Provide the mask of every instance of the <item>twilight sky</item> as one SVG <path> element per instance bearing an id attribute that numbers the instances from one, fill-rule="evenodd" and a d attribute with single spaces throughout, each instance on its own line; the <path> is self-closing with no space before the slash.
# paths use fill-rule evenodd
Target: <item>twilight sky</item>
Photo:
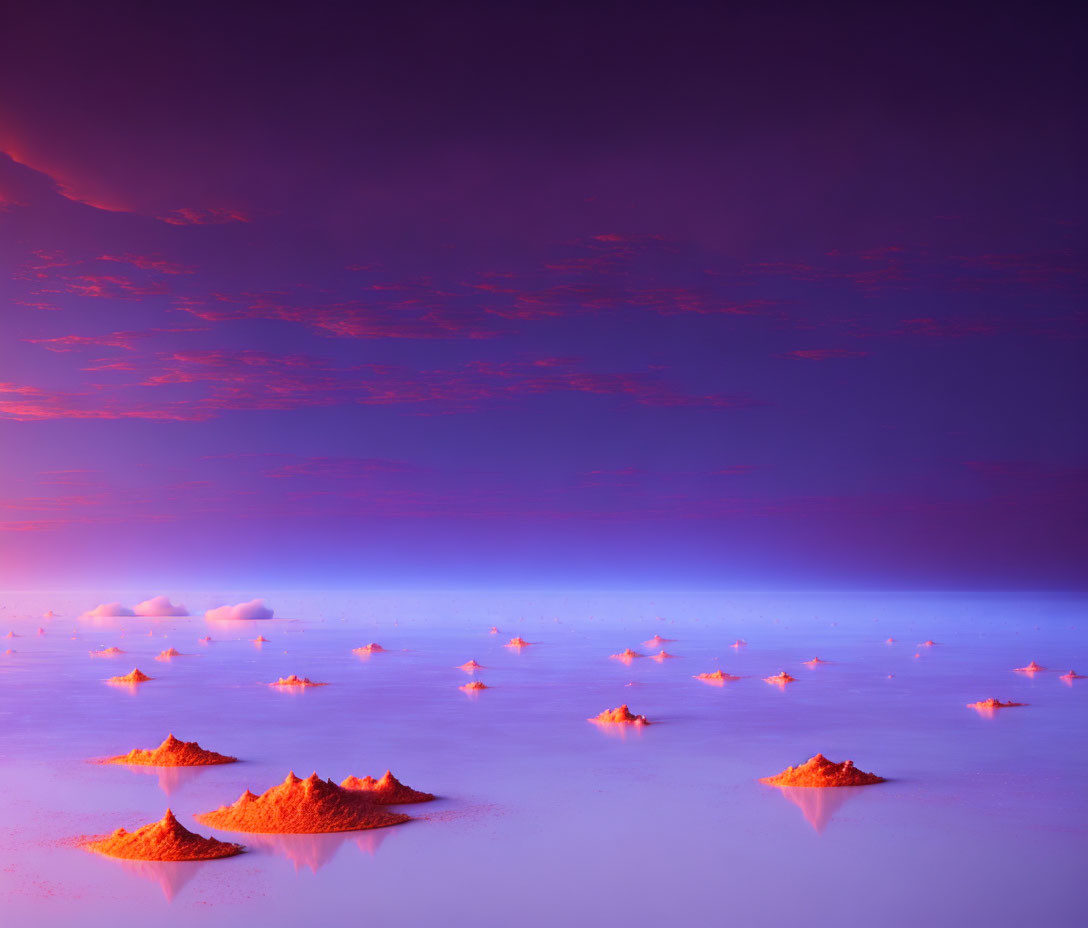
<path id="1" fill-rule="evenodd" d="M 0 48 L 0 586 L 11 589 L 107 586 L 151 589 L 448 586 L 1083 589 L 1088 545 L 1085 97 L 1086 18 L 1069 4 L 887 4 L 489 3 L 268 5 L 45 2 L 5 12 Z"/>

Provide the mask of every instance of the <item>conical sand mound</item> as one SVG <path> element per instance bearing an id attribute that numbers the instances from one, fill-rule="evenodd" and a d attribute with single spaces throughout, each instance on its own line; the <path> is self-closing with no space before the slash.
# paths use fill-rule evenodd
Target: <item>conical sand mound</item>
<path id="1" fill-rule="evenodd" d="M 870 785 L 883 782 L 885 778 L 856 769 L 850 759 L 840 764 L 825 759 L 822 754 L 817 754 L 802 765 L 788 768 L 780 774 L 772 777 L 762 778 L 761 782 L 778 786 L 799 787 L 834 787 Z"/>
<path id="2" fill-rule="evenodd" d="M 430 801 L 436 798 L 433 794 L 415 790 L 403 784 L 389 770 L 378 780 L 368 776 L 361 779 L 351 775 L 339 784 L 345 789 L 364 792 L 372 801 L 381 805 L 416 803 Z"/>
<path id="3" fill-rule="evenodd" d="M 85 843 L 87 849 L 112 857 L 136 860 L 165 861 L 186 861 L 207 860 L 231 856 L 241 853 L 244 849 L 241 845 L 220 841 L 210 837 L 206 838 L 189 831 L 178 823 L 172 812 L 168 808 L 162 820 L 146 825 L 131 833 L 121 827 L 106 838 Z"/>
<path id="4" fill-rule="evenodd" d="M 199 766 L 223 764 L 236 762 L 237 758 L 202 749 L 197 742 L 182 742 L 171 734 L 155 749 L 134 749 L 127 754 L 109 758 L 104 763 L 144 766 Z"/>
<path id="5" fill-rule="evenodd" d="M 367 793 L 345 789 L 330 780 L 321 780 L 315 773 L 303 780 L 290 773 L 282 783 L 257 796 L 248 790 L 232 805 L 196 816 L 197 820 L 208 826 L 233 831 L 265 833 L 317 833 L 361 830 L 395 825 L 409 820 L 408 816 L 382 809 Z"/>

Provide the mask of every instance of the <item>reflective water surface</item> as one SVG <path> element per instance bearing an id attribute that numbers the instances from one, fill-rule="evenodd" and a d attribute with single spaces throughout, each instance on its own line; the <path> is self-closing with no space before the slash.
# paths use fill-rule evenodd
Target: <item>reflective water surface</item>
<path id="1" fill-rule="evenodd" d="M 1088 681 L 1059 679 L 1070 668 L 1088 674 L 1085 597 L 1012 595 L 316 594 L 269 597 L 278 618 L 265 622 L 207 623 L 202 610 L 240 597 L 171 593 L 200 614 L 187 618 L 78 618 L 97 603 L 125 597 L 110 593 L 0 596 L 1 652 L 0 728 L 0 923 L 24 926 L 112 925 L 134 919 L 167 926 L 370 924 L 383 925 L 660 925 L 712 919 L 759 927 L 804 920 L 811 925 L 1080 925 L 1088 916 L 1083 884 L 1088 817 Z M 389 767 L 405 783 L 440 795 L 435 803 L 402 807 L 415 821 L 377 831 L 327 835 L 239 835 L 198 827 L 192 816 L 280 782 L 288 771 L 332 777 L 379 775 Z M 79 849 L 78 837 L 156 821 L 168 805 L 188 828 L 247 845 L 242 856 L 203 863 L 136 863 L 107 859 Z M 818 752 L 890 778 L 878 786 L 834 790 L 778 789 L 757 782 Z M 89 762 L 158 743 L 170 732 L 243 762 L 199 769 L 138 769 Z M 623 702 L 655 723 L 643 729 L 614 729 L 585 721 Z M 293 673 L 330 685 L 301 691 L 270 688 L 267 683 Z M 990 696 L 1029 704 L 984 715 L 965 707 Z M 488 690 L 465 694 L 462 664 L 472 658 Z M 102 682 L 137 666 L 154 680 L 117 688 Z M 610 659 L 627 647 L 648 656 L 664 646 L 676 660 Z M 739 678 L 714 687 L 692 677 L 719 668 Z M 797 679 L 781 687 L 762 680 L 783 670 Z M 359 656 L 351 650 L 374 641 L 388 650 Z M 1046 669 L 1033 675 L 1013 671 L 1033 659 Z M 114 658 L 89 655 L 111 645 L 127 652 Z M 504 646 L 515 634 L 534 643 L 520 650 Z M 652 650 L 644 643 L 657 633 L 671 641 Z M 155 661 L 170 646 L 183 656 Z"/>

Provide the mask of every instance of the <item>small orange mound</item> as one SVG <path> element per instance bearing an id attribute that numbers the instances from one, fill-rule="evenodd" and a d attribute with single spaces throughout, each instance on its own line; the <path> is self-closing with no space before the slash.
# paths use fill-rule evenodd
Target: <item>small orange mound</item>
<path id="1" fill-rule="evenodd" d="M 182 656 L 181 652 L 177 651 L 175 648 L 171 647 L 159 653 L 155 659 L 161 661 L 166 661 L 178 656 Z"/>
<path id="2" fill-rule="evenodd" d="M 1003 702 L 994 698 L 990 698 L 985 700 L 974 703 L 968 704 L 968 707 L 981 710 L 990 710 L 1000 708 L 1025 706 L 1027 704 L 1011 701 Z"/>
<path id="3" fill-rule="evenodd" d="M 783 685 L 796 680 L 793 677 L 783 670 L 778 674 L 764 678 L 764 682 L 772 684 Z"/>
<path id="4" fill-rule="evenodd" d="M 489 634 L 496 635 L 500 633 L 499 629 L 497 627 L 493 626 L 489 628 Z"/>
<path id="5" fill-rule="evenodd" d="M 199 637 L 198 641 L 203 644 L 211 643 L 214 640 L 209 636 L 204 636 L 200 638 Z"/>
<path id="6" fill-rule="evenodd" d="M 720 668 L 710 673 L 701 673 L 693 676 L 694 678 L 702 681 L 716 683 L 722 683 L 728 681 L 733 681 L 741 679 L 740 677 L 723 672 Z"/>
<path id="7" fill-rule="evenodd" d="M 1033 660 L 1028 665 L 1013 669 L 1017 672 L 1020 672 L 1030 674 L 1045 670 L 1045 668 L 1039 665 Z"/>
<path id="8" fill-rule="evenodd" d="M 616 659 L 625 662 L 629 662 L 634 659 L 645 656 L 643 655 L 629 648 L 628 648 L 623 651 L 609 656 L 613 659 Z"/>
<path id="9" fill-rule="evenodd" d="M 626 704 L 619 707 L 609 710 L 604 711 L 597 716 L 589 719 L 589 721 L 597 723 L 645 725 L 651 723 L 645 716 L 632 714 Z"/>
<path id="10" fill-rule="evenodd" d="M 346 790 L 365 792 L 372 801 L 380 805 L 419 803 L 433 800 L 437 798 L 432 794 L 412 789 L 403 784 L 389 770 L 378 780 L 368 776 L 361 779 L 350 775 L 339 784 Z"/>
<path id="11" fill-rule="evenodd" d="M 514 636 L 506 645 L 506 647 L 513 648 L 521 648 L 529 645 L 531 642 L 526 641 L 519 636 Z"/>
<path id="12" fill-rule="evenodd" d="M 119 684 L 133 684 L 145 682 L 154 679 L 145 674 L 137 668 L 134 668 L 129 674 L 108 678 L 107 682 Z"/>
<path id="13" fill-rule="evenodd" d="M 476 692 L 488 688 L 482 681 L 475 680 L 458 687 L 461 690 L 467 692 Z"/>
<path id="14" fill-rule="evenodd" d="M 19 635 L 12 630 L 8 630 L 10 631 L 3 637 L 8 638 L 20 637 Z"/>
<path id="15" fill-rule="evenodd" d="M 353 649 L 353 653 L 360 654 L 367 654 L 386 651 L 380 644 L 372 642 L 364 646 Z"/>
<path id="16" fill-rule="evenodd" d="M 475 659 L 473 659 L 461 665 L 457 668 L 471 673 L 477 670 L 483 669 L 483 665 L 479 664 Z"/>
<path id="17" fill-rule="evenodd" d="M 179 824 L 169 808 L 162 820 L 144 826 L 131 833 L 120 827 L 108 837 L 100 840 L 87 842 L 84 846 L 88 849 L 107 856 L 126 859 L 158 861 L 188 861 L 216 859 L 240 854 L 244 849 L 241 845 L 203 837 L 189 831 Z"/>
<path id="18" fill-rule="evenodd" d="M 260 644 L 265 643 L 270 640 L 262 635 L 257 635 L 259 636 L 251 641 L 256 644 Z"/>
<path id="19" fill-rule="evenodd" d="M 287 687 L 310 687 L 327 685 L 326 683 L 313 681 L 305 677 L 301 678 L 294 674 L 281 678 L 269 684 L 270 686 Z"/>
<path id="20" fill-rule="evenodd" d="M 108 758 L 102 763 L 144 766 L 199 766 L 223 764 L 236 762 L 237 758 L 221 754 L 201 748 L 197 742 L 186 742 L 178 740 L 172 733 L 155 749 L 134 749 L 127 754 Z"/>
<path id="21" fill-rule="evenodd" d="M 674 659 L 675 656 L 663 650 L 654 655 L 651 655 L 650 659 L 659 662 L 663 662 L 668 659 Z"/>
<path id="22" fill-rule="evenodd" d="M 107 648 L 90 652 L 91 656 L 100 657 L 107 657 L 120 655 L 125 653 L 127 653 L 115 645 Z"/>
<path id="23" fill-rule="evenodd" d="M 644 642 L 644 645 L 649 648 L 660 648 L 663 644 L 675 641 L 672 639 L 666 638 L 656 633 L 653 637 Z"/>
<path id="24" fill-rule="evenodd" d="M 4 651 L 4 655 L 11 655 L 17 653 L 14 649 L 9 648 Z"/>
<path id="25" fill-rule="evenodd" d="M 258 796 L 248 790 L 232 805 L 195 816 L 198 821 L 211 827 L 244 832 L 302 834 L 351 831 L 390 826 L 408 821 L 409 816 L 384 810 L 367 794 L 345 789 L 330 780 L 322 780 L 314 773 L 303 781 L 291 772 L 280 785 L 276 785 Z"/>
<path id="26" fill-rule="evenodd" d="M 1061 675 L 1059 679 L 1066 680 L 1080 679 L 1085 677 L 1085 675 L 1077 674 L 1074 670 L 1070 670 L 1065 674 Z"/>
<path id="27" fill-rule="evenodd" d="M 805 665 L 814 667 L 820 664 L 828 663 L 828 661 L 820 659 L 819 657 L 815 657 L 810 660 L 803 662 Z"/>
<path id="28" fill-rule="evenodd" d="M 761 781 L 775 786 L 820 788 L 831 787 L 863 786 L 884 782 L 885 778 L 856 769 L 850 759 L 840 764 L 825 759 L 822 754 L 817 754 L 802 765 L 788 768 L 776 776 L 761 778 Z"/>
<path id="29" fill-rule="evenodd" d="M 737 648 L 743 647 L 747 645 L 746 641 L 742 639 L 737 639 L 730 647 Z"/>
<path id="30" fill-rule="evenodd" d="M 921 647 L 930 647 L 935 646 L 936 642 L 932 640 L 927 640 L 918 645 Z"/>
<path id="31" fill-rule="evenodd" d="M 895 641 L 897 640 L 892 637 L 888 637 L 885 641 L 886 644 L 891 644 L 897 642 Z"/>

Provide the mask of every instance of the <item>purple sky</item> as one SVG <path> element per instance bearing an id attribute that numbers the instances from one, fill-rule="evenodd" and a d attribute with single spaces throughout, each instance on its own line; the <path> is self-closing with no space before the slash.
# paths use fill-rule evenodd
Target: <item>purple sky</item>
<path id="1" fill-rule="evenodd" d="M 1084 588 L 1088 546 L 1085 211 L 1085 18 L 1070 5 L 862 6 L 679 3 L 398 5 L 396 11 L 313 3 L 224 12 L 221 4 L 38 3 L 8 13 L 0 41 L 0 312 L 0 584 L 8 588 L 101 586 L 232 587 L 560 586 L 745 588 Z"/>

